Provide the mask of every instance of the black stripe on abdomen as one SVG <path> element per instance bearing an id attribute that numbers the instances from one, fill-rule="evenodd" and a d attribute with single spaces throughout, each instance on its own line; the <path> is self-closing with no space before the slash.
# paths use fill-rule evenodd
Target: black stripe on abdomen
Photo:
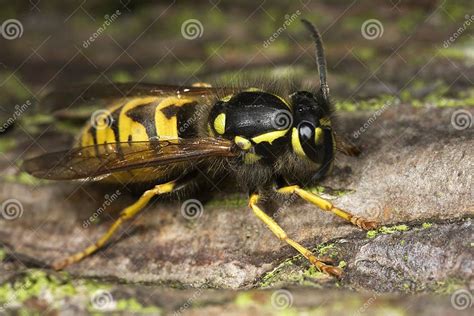
<path id="1" fill-rule="evenodd" d="M 187 103 L 180 105 L 182 106 L 171 105 L 161 109 L 161 112 L 169 119 L 175 115 L 177 120 L 178 136 L 181 138 L 192 138 L 198 136 L 198 129 L 199 121 L 203 119 L 202 114 L 206 111 L 197 111 L 196 107 L 198 103 L 195 101 Z"/>
<path id="2" fill-rule="evenodd" d="M 155 110 L 159 103 L 157 102 L 149 103 L 137 106 L 127 111 L 125 114 L 134 121 L 143 125 L 146 131 L 147 135 L 149 139 L 155 138 L 158 136 L 155 121 Z"/>

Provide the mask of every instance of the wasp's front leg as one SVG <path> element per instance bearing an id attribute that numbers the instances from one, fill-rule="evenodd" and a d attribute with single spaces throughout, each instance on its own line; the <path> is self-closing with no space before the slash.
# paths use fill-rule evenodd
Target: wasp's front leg
<path id="1" fill-rule="evenodd" d="M 309 202 L 317 206 L 324 211 L 328 211 L 363 229 L 366 230 L 370 230 L 375 229 L 378 225 L 376 221 L 370 220 L 363 217 L 358 216 L 351 214 L 351 213 L 336 207 L 329 201 L 322 198 L 304 189 L 297 185 L 290 185 L 288 186 L 284 186 L 277 189 L 277 192 L 283 194 L 296 194 L 300 197 Z"/>
<path id="2" fill-rule="evenodd" d="M 274 219 L 267 214 L 257 205 L 259 200 L 260 195 L 257 193 L 251 193 L 249 201 L 249 206 L 257 217 L 268 226 L 269 229 L 281 240 L 285 242 L 291 246 L 299 252 L 321 271 L 333 276 L 338 277 L 342 276 L 342 271 L 340 268 L 326 264 L 324 259 L 316 257 L 312 252 L 294 240 L 288 237 L 285 231 L 276 223 Z"/>

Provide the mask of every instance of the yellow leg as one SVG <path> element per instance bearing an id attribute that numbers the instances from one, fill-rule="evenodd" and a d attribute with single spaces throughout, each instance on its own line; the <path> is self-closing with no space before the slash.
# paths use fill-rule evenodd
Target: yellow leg
<path id="1" fill-rule="evenodd" d="M 336 215 L 365 230 L 369 230 L 373 229 L 377 227 L 377 222 L 360 217 L 343 210 L 336 207 L 330 202 L 318 196 L 303 189 L 296 185 L 288 186 L 278 189 L 277 192 L 284 194 L 296 194 L 305 200 L 317 206 L 322 210 L 331 212 Z"/>
<path id="2" fill-rule="evenodd" d="M 120 216 L 112 225 L 105 234 L 101 236 L 97 242 L 80 252 L 53 263 L 53 268 L 56 270 L 60 270 L 70 265 L 79 261 L 95 252 L 103 246 L 113 235 L 120 226 L 126 221 L 134 217 L 138 212 L 144 208 L 153 196 L 171 192 L 176 188 L 176 181 L 172 181 L 164 184 L 157 185 L 152 189 L 145 191 L 138 201 L 124 209 L 120 214 Z"/>
<path id="3" fill-rule="evenodd" d="M 260 196 L 255 193 L 250 196 L 249 205 L 252 209 L 255 215 L 268 226 L 271 231 L 281 240 L 292 246 L 306 258 L 321 271 L 334 276 L 339 277 L 342 275 L 342 271 L 340 268 L 328 265 L 327 265 L 320 259 L 315 256 L 312 252 L 301 245 L 295 241 L 289 238 L 283 229 L 268 215 L 257 205 L 259 197 Z"/>

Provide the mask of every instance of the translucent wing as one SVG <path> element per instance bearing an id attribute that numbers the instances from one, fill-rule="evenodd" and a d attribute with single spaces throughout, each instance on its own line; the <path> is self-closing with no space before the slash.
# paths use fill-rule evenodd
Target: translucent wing
<path id="1" fill-rule="evenodd" d="M 193 139 L 160 140 L 141 142 L 127 142 L 74 148 L 64 151 L 50 153 L 25 161 L 22 168 L 35 177 L 56 180 L 91 179 L 99 176 L 121 171 L 174 164 L 181 162 L 195 163 L 207 158 L 218 157 L 233 157 L 239 154 L 234 148 L 231 141 L 215 138 L 197 138 Z"/>
<path id="2" fill-rule="evenodd" d="M 103 103 L 99 106 L 103 106 L 115 100 L 138 97 L 145 97 L 150 96 L 163 97 L 176 96 L 192 98 L 207 98 L 213 95 L 225 95 L 231 92 L 231 88 L 218 88 L 204 87 L 184 86 L 162 85 L 143 83 L 117 83 L 113 84 L 103 84 L 79 85 L 55 90 L 46 95 L 40 102 L 42 109 L 53 112 L 81 104 L 94 104 Z"/>

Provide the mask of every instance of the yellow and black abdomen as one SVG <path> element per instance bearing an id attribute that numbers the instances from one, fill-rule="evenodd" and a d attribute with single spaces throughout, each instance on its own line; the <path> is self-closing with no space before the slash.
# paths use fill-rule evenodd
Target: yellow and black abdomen
<path id="1" fill-rule="evenodd" d="M 197 108 L 207 106 L 199 103 L 192 98 L 162 97 L 147 96 L 124 99 L 113 102 L 108 109 L 96 111 L 78 139 L 77 146 L 95 146 L 98 150 L 99 146 L 115 143 L 119 144 L 116 150 L 120 153 L 124 146 L 132 142 L 198 137 L 199 120 L 195 118 Z M 135 170 L 120 172 L 103 179 L 108 182 L 114 182 L 119 181 L 123 183 L 134 182 L 146 182 L 154 180 L 168 180 L 169 175 L 165 173 L 167 168 L 145 168 Z"/>

